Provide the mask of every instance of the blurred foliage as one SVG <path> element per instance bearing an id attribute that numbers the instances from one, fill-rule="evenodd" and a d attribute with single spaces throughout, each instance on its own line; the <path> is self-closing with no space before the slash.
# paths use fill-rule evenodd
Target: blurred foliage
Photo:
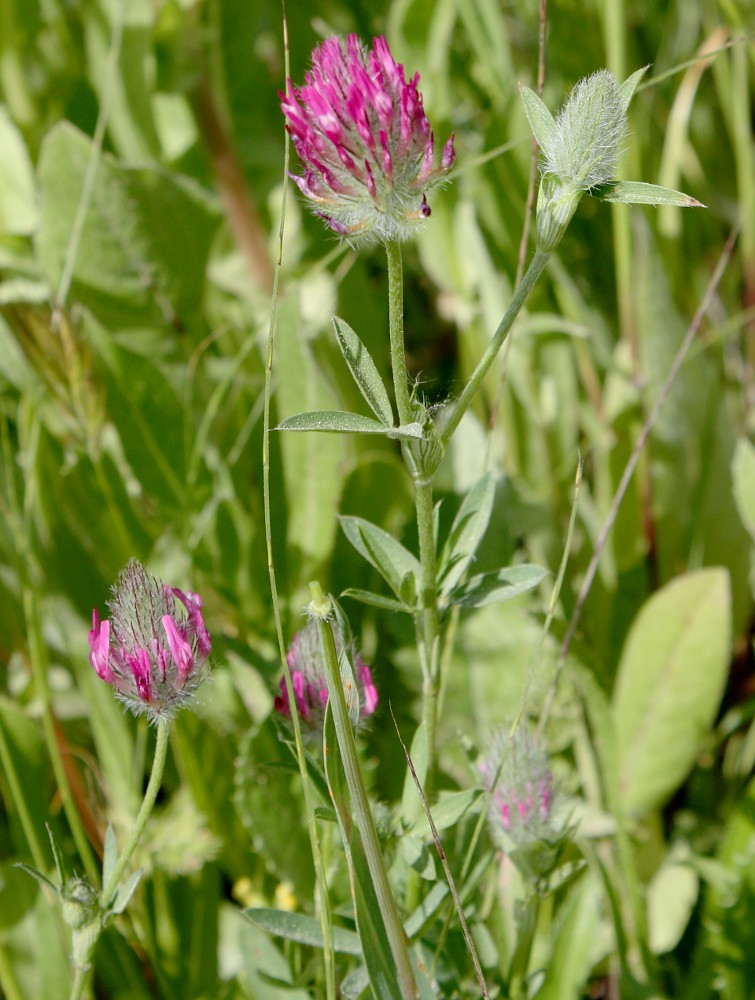
<path id="1" fill-rule="evenodd" d="M 92 870 L 81 841 L 100 849 L 108 820 L 122 841 L 136 816 L 153 733 L 123 712 L 87 665 L 87 623 L 126 561 L 134 555 L 167 581 L 202 593 L 217 666 L 196 713 L 176 720 L 164 793 L 137 860 L 149 872 L 127 916 L 109 928 L 96 954 L 95 993 L 106 998 L 271 998 L 321 995 L 318 949 L 273 938 L 240 915 L 244 905 L 313 911 L 313 872 L 300 789 L 285 735 L 270 713 L 280 671 L 272 619 L 262 510 L 262 387 L 283 174 L 284 136 L 277 95 L 285 78 L 280 7 L 266 0 L 3 0 L 0 10 L 0 810 L 0 987 L 7 998 L 67 996 L 67 932 L 39 889 L 13 862 L 53 869 L 43 823 L 49 823 L 73 870 Z M 741 227 L 733 257 L 644 452 L 600 561 L 546 730 L 557 777 L 576 800 L 580 834 L 565 862 L 588 862 L 546 895 L 527 987 L 540 997 L 621 996 L 747 999 L 752 994 L 755 903 L 753 598 L 755 594 L 755 190 L 753 10 L 744 0 L 644 2 L 554 0 L 548 7 L 546 103 L 555 110 L 579 77 L 606 65 L 621 79 L 643 64 L 653 65 L 631 108 L 627 175 L 684 189 L 708 205 L 704 212 L 606 206 L 587 198 L 449 451 L 439 479 L 441 537 L 485 467 L 497 476 L 496 501 L 475 573 L 527 560 L 557 572 L 567 533 L 579 452 L 586 460 L 571 553 L 553 627 L 530 681 L 528 711 L 536 717 L 552 680 L 556 654 L 619 480 L 733 225 Z M 531 166 L 531 144 L 516 82 L 536 86 L 538 11 L 524 0 L 383 0 L 379 3 L 323 1 L 288 9 L 292 77 L 301 80 L 313 44 L 331 32 L 384 33 L 408 72 L 420 71 L 426 110 L 438 136 L 456 133 L 457 165 L 452 185 L 433 196 L 432 218 L 405 255 L 408 362 L 429 401 L 442 402 L 459 391 L 504 311 L 514 286 Z M 271 437 L 273 542 L 286 636 L 298 627 L 311 578 L 333 592 L 381 585 L 338 528 L 337 513 L 367 518 L 415 548 L 411 500 L 395 441 L 303 434 Z M 381 253 L 336 246 L 293 194 L 288 198 L 275 362 L 275 422 L 303 409 L 361 407 L 333 337 L 330 317 L 337 313 L 356 329 L 384 375 L 388 370 L 386 279 Z M 550 583 L 525 599 L 463 613 L 446 679 L 438 794 L 477 785 L 476 752 L 518 710 L 549 596 Z M 405 768 L 388 705 L 404 734 L 415 728 L 420 677 L 408 619 L 348 601 L 351 624 L 380 689 L 381 708 L 365 740 L 365 760 L 399 896 L 412 911 L 438 878 L 428 837 L 415 875 L 391 813 L 401 800 Z M 510 872 L 485 840 L 460 889 L 493 990 L 505 996 L 522 921 Z M 478 996 L 459 930 L 440 898 L 422 926 L 423 955 L 444 996 Z M 350 927 L 348 881 L 332 824 L 321 824 L 338 916 Z M 480 803 L 442 833 L 452 869 L 460 873 Z M 355 966 L 349 955 L 338 955 L 339 977 Z"/>

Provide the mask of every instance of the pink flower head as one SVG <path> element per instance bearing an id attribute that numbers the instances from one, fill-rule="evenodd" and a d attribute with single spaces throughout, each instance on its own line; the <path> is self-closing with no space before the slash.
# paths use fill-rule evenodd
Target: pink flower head
<path id="1" fill-rule="evenodd" d="M 167 586 L 148 574 L 138 561 L 132 560 L 120 574 L 109 603 L 110 620 L 101 621 L 96 609 L 93 613 L 93 627 L 89 634 L 90 662 L 99 677 L 111 685 L 120 699 L 136 713 L 146 712 L 154 718 L 172 715 L 192 697 L 204 676 L 203 669 L 210 653 L 211 643 L 201 613 L 202 602 L 198 595 Z"/>
<path id="2" fill-rule="evenodd" d="M 501 734 L 494 740 L 488 753 L 478 766 L 487 791 L 493 791 L 490 808 L 490 818 L 495 838 L 504 840 L 508 839 L 518 845 L 551 838 L 553 782 L 547 754 L 526 730 L 518 728 L 512 738 Z"/>
<path id="3" fill-rule="evenodd" d="M 303 630 L 295 634 L 287 655 L 287 662 L 290 671 L 294 696 L 300 721 L 307 732 L 316 736 L 321 734 L 328 697 L 328 692 L 322 656 L 322 651 L 316 622 L 309 622 Z M 361 720 L 373 714 L 378 704 L 378 694 L 373 682 L 370 669 L 364 662 L 358 652 L 352 647 L 349 657 L 357 683 L 358 707 L 354 705 L 354 717 Z M 290 718 L 290 706 L 285 678 L 281 678 L 280 695 L 275 698 L 274 707 L 283 717 Z M 336 630 L 336 646 L 340 657 L 345 645 Z"/>
<path id="4" fill-rule="evenodd" d="M 312 54 L 312 68 L 305 76 L 304 86 L 296 87 L 289 79 L 286 93 L 279 94 L 286 123 L 302 165 L 303 173 L 292 178 L 314 209 L 336 233 L 347 238 L 368 238 L 382 240 L 405 239 L 431 212 L 425 194 L 444 179 L 454 162 L 453 134 L 442 149 L 440 164 L 436 166 L 434 137 L 423 108 L 417 73 L 407 82 L 403 66 L 394 61 L 384 37 L 376 38 L 369 52 L 353 33 L 345 41 L 335 36 L 324 41 Z"/>

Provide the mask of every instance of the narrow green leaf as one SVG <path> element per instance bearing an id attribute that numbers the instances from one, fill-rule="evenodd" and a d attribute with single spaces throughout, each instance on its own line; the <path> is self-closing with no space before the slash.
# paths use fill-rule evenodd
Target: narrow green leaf
<path id="1" fill-rule="evenodd" d="M 393 612 L 406 613 L 412 613 L 413 608 L 397 600 L 358 588 L 349 588 L 342 592 L 342 597 L 350 597 L 363 603 Z"/>
<path id="2" fill-rule="evenodd" d="M 347 323 L 338 317 L 332 318 L 339 347 L 357 385 L 364 398 L 380 422 L 386 426 L 393 427 L 394 417 L 389 396 L 372 358 L 359 337 Z"/>
<path id="3" fill-rule="evenodd" d="M 409 596 L 417 591 L 417 583 L 421 576 L 419 561 L 400 543 L 381 528 L 361 518 L 348 516 L 340 518 L 342 529 L 351 543 L 357 550 L 384 578 L 402 604 L 406 604 L 405 593 Z M 407 588 L 406 580 L 410 581 L 411 586 Z"/>
<path id="4" fill-rule="evenodd" d="M 422 931 L 424 926 L 434 917 L 449 894 L 450 890 L 446 882 L 441 881 L 436 883 L 423 899 L 419 906 L 405 921 L 405 930 L 410 939 L 414 939 Z"/>
<path id="5" fill-rule="evenodd" d="M 619 788 L 625 811 L 638 813 L 661 805 L 679 786 L 695 762 L 702 740 L 715 718 L 727 678 L 731 636 L 731 598 L 728 572 L 721 568 L 708 568 L 676 579 L 655 594 L 642 607 L 631 628 L 622 652 L 612 701 L 620 761 Z"/>
<path id="6" fill-rule="evenodd" d="M 492 475 L 488 473 L 481 477 L 467 495 L 457 513 L 439 559 L 438 578 L 439 587 L 442 594 L 450 593 L 464 574 L 473 558 L 488 525 L 492 511 L 495 492 L 495 483 Z"/>
<path id="7" fill-rule="evenodd" d="M 532 589 L 538 585 L 546 575 L 546 570 L 534 565 L 524 564 L 489 573 L 477 575 L 455 589 L 448 599 L 449 603 L 465 607 L 479 607 L 508 600 Z"/>
<path id="8" fill-rule="evenodd" d="M 14 867 L 18 868 L 35 879 L 39 884 L 45 886 L 51 890 L 57 895 L 59 890 L 57 886 L 48 878 L 43 874 L 30 866 L 22 862 L 15 862 Z"/>
<path id="9" fill-rule="evenodd" d="M 626 112 L 633 97 L 637 87 L 645 73 L 646 73 L 650 65 L 646 65 L 638 70 L 625 80 L 619 87 L 619 93 L 625 112 Z"/>
<path id="10" fill-rule="evenodd" d="M 538 145 L 543 149 L 551 145 L 555 134 L 556 124 L 553 116 L 540 97 L 528 87 L 520 84 L 519 89 L 529 123 Z"/>
<path id="11" fill-rule="evenodd" d="M 242 911 L 245 918 L 273 935 L 321 949 L 323 948 L 323 939 L 321 925 L 319 919 L 292 912 L 262 907 L 253 907 Z M 355 956 L 362 956 L 361 945 L 357 934 L 344 928 L 333 927 L 333 939 L 335 951 Z"/>
<path id="12" fill-rule="evenodd" d="M 674 190 L 645 182 L 631 181 L 617 181 L 589 191 L 592 196 L 607 202 L 633 204 L 646 204 L 655 206 L 670 205 L 680 207 L 707 207 L 687 194 Z"/>
<path id="13" fill-rule="evenodd" d="M 323 410 L 296 414 L 283 420 L 276 429 L 282 431 L 305 431 L 347 433 L 386 434 L 386 428 L 381 423 L 363 415 L 342 411 L 335 411 Z"/>
<path id="14" fill-rule="evenodd" d="M 131 899 L 143 875 L 144 869 L 137 869 L 120 887 L 113 903 L 110 909 L 112 913 L 117 914 L 123 913 Z"/>
<path id="15" fill-rule="evenodd" d="M 462 791 L 444 794 L 431 809 L 434 824 L 439 832 L 456 824 L 466 813 L 480 796 L 480 791 L 476 789 L 467 789 Z M 427 818 L 424 813 L 407 832 L 425 839 L 433 838 Z"/>
<path id="16" fill-rule="evenodd" d="M 410 833 L 403 833 L 399 841 L 399 854 L 406 865 L 414 870 L 419 876 L 427 881 L 436 882 L 437 874 L 434 862 L 434 846 L 432 853 L 420 838 Z"/>
<path id="17" fill-rule="evenodd" d="M 109 823 L 105 834 L 102 869 L 102 885 L 104 886 L 108 884 L 117 862 L 117 846 L 115 833 L 111 823 Z"/>
<path id="18" fill-rule="evenodd" d="M 345 778 L 330 700 L 326 709 L 323 739 L 325 754 L 325 770 L 332 800 L 338 816 L 340 831 L 349 869 L 357 928 L 372 991 L 377 1000 L 404 1000 L 396 972 L 396 968 L 362 843 L 353 820 L 351 802 Z"/>

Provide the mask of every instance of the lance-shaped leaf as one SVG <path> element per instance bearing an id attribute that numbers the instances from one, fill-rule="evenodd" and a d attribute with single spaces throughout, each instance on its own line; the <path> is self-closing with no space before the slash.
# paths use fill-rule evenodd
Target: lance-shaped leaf
<path id="1" fill-rule="evenodd" d="M 645 66 L 636 71 L 619 86 L 619 94 L 623 104 L 624 110 L 626 112 L 633 97 L 636 89 L 639 83 L 649 67 Z"/>
<path id="2" fill-rule="evenodd" d="M 454 520 L 447 540 L 439 557 L 438 580 L 441 593 L 447 594 L 451 592 L 463 575 L 473 558 L 490 520 L 495 492 L 495 485 L 492 475 L 488 473 L 481 477 L 465 498 Z"/>
<path id="3" fill-rule="evenodd" d="M 357 550 L 383 577 L 401 603 L 413 606 L 421 575 L 421 569 L 418 560 L 399 542 L 381 528 L 360 517 L 340 517 L 342 529 L 351 543 Z"/>
<path id="4" fill-rule="evenodd" d="M 465 607 L 479 607 L 508 600 L 532 589 L 538 585 L 546 575 L 546 570 L 534 565 L 524 564 L 489 573 L 477 575 L 455 589 L 449 598 L 449 603 Z"/>
<path id="5" fill-rule="evenodd" d="M 259 927 L 276 936 L 320 949 L 324 946 L 320 919 L 292 912 L 260 907 L 254 907 L 243 910 L 243 916 Z M 361 956 L 362 952 L 361 945 L 357 934 L 345 928 L 333 927 L 333 944 L 336 952 L 357 956 Z"/>
<path id="6" fill-rule="evenodd" d="M 379 435 L 397 439 L 408 438 L 420 439 L 422 435 L 422 427 L 418 422 L 397 427 L 387 426 L 369 417 L 359 414 L 343 411 L 322 410 L 295 414 L 281 422 L 276 429 L 284 431 L 305 431 L 339 433 L 357 433 Z"/>
<path id="7" fill-rule="evenodd" d="M 592 196 L 604 201 L 615 203 L 636 204 L 645 204 L 657 206 L 666 205 L 681 207 L 707 207 L 696 199 L 684 193 L 657 185 L 644 182 L 632 181 L 617 181 L 593 189 L 589 192 Z"/>
<path id="8" fill-rule="evenodd" d="M 359 588 L 348 588 L 343 591 L 341 596 L 346 597 L 350 597 L 363 603 L 386 610 L 399 613 L 406 612 L 410 613 L 414 610 L 412 606 L 403 603 L 403 602 Z"/>
<path id="9" fill-rule="evenodd" d="M 372 358 L 358 336 L 348 324 L 338 317 L 334 317 L 333 322 L 338 344 L 351 373 L 362 395 L 380 422 L 391 428 L 395 422 L 389 396 Z"/>
<path id="10" fill-rule="evenodd" d="M 554 117 L 540 97 L 528 87 L 520 84 L 519 89 L 528 121 L 539 146 L 544 149 L 550 146 L 555 136 L 556 126 Z"/>

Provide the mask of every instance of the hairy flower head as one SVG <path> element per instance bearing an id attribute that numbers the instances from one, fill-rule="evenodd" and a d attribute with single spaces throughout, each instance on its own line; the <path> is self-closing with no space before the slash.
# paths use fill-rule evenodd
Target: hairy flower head
<path id="1" fill-rule="evenodd" d="M 328 697 L 328 691 L 323 658 L 323 652 L 316 621 L 310 621 L 301 631 L 295 634 L 288 651 L 287 658 L 299 718 L 306 731 L 315 736 L 321 736 Z M 339 658 L 348 653 L 357 685 L 357 691 L 347 698 L 347 705 L 354 709 L 353 715 L 356 720 L 365 719 L 375 711 L 378 703 L 378 694 L 373 682 L 370 669 L 356 649 L 345 650 L 343 641 L 337 629 L 334 633 Z M 280 683 L 281 694 L 275 698 L 274 707 L 284 717 L 290 717 L 290 705 L 284 677 Z"/>
<path id="2" fill-rule="evenodd" d="M 353 33 L 345 40 L 331 36 L 312 53 L 312 66 L 300 88 L 288 81 L 286 94 L 281 93 L 281 107 L 304 172 L 292 178 L 314 209 L 338 235 L 352 239 L 392 240 L 406 238 L 431 213 L 426 194 L 446 176 L 454 161 L 453 135 L 448 139 L 436 166 L 434 137 L 423 108 L 417 73 L 407 82 L 403 66 L 394 61 L 384 37 L 375 38 L 369 52 Z"/>
<path id="3" fill-rule="evenodd" d="M 171 716 L 191 699 L 204 676 L 203 669 L 211 651 L 211 641 L 201 613 L 202 601 L 198 594 L 165 585 L 149 574 L 138 561 L 132 559 L 119 576 L 108 604 L 111 618 L 101 621 L 97 610 L 93 610 L 93 627 L 89 634 L 90 662 L 99 677 L 111 685 L 121 701 L 137 714 L 146 713 L 154 719 Z"/>
<path id="4" fill-rule="evenodd" d="M 495 839 L 512 841 L 517 845 L 539 839 L 545 839 L 550 830 L 553 793 L 553 779 L 546 753 L 526 730 L 518 728 L 512 737 L 500 733 L 494 738 L 486 755 L 478 767 L 488 792 L 492 791 L 490 810 L 490 820 Z"/>
<path id="5" fill-rule="evenodd" d="M 577 191 L 588 191 L 615 179 L 618 161 L 623 151 L 628 133 L 628 122 L 626 106 L 616 79 L 610 71 L 604 69 L 580 80 L 573 89 L 568 100 L 555 119 L 555 128 L 541 150 L 543 157 L 542 172 L 555 175 L 562 181 L 569 181 Z"/>

